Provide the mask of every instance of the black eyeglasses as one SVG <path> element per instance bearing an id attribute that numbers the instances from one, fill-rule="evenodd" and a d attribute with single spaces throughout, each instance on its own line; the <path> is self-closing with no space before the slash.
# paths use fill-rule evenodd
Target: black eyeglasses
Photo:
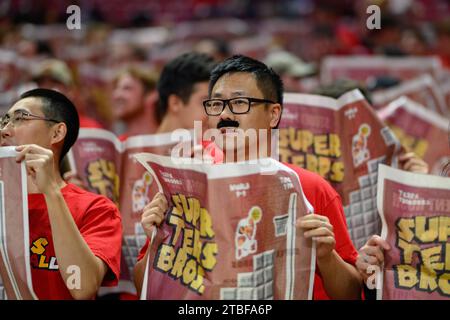
<path id="1" fill-rule="evenodd" d="M 237 98 L 225 99 L 210 99 L 203 101 L 203 105 L 207 114 L 211 116 L 216 116 L 221 114 L 225 108 L 226 105 L 228 105 L 231 112 L 235 114 L 244 114 L 249 112 L 252 103 L 267 103 L 274 104 L 275 102 L 265 99 L 254 98 L 248 97 L 235 97 Z"/>
<path id="2" fill-rule="evenodd" d="M 0 129 L 4 129 L 10 122 L 13 127 L 14 127 L 19 124 L 23 121 L 28 120 L 41 120 L 53 122 L 57 123 L 62 122 L 57 120 L 44 117 L 32 114 L 24 110 L 15 110 L 12 116 L 8 114 L 6 114 L 0 118 Z"/>

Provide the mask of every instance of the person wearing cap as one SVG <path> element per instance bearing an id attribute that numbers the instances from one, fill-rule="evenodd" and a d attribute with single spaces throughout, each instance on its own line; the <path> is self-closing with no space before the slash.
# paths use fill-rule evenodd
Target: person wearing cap
<path id="1" fill-rule="evenodd" d="M 100 285 L 111 286 L 117 284 L 119 276 L 122 234 L 121 216 L 116 206 L 106 197 L 88 192 L 64 181 L 59 170 L 59 163 L 77 139 L 79 128 L 79 119 L 77 111 L 71 101 L 61 93 L 53 90 L 38 88 L 23 93 L 18 100 L 0 120 L 1 146 L 16 146 L 17 155 L 16 161 L 25 163 L 28 181 L 29 239 L 30 260 L 33 290 L 39 299 L 93 299 Z M 69 277 L 74 274 L 72 270 L 78 270 L 79 285 L 73 285 Z"/>
<path id="2" fill-rule="evenodd" d="M 96 120 L 85 115 L 85 105 L 80 96 L 75 85 L 72 72 L 65 62 L 55 59 L 47 59 L 40 63 L 36 71 L 34 72 L 33 79 L 39 88 L 52 89 L 61 92 L 75 102 L 75 105 L 79 113 L 80 123 L 80 128 L 103 128 L 103 126 Z"/>

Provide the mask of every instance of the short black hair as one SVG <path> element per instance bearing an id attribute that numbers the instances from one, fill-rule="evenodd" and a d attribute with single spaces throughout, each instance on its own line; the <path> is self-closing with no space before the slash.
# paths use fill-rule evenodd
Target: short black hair
<path id="1" fill-rule="evenodd" d="M 159 96 L 159 100 L 157 110 L 157 117 L 159 121 L 162 121 L 168 109 L 168 99 L 171 94 L 174 94 L 180 97 L 184 103 L 188 102 L 193 92 L 193 88 L 196 83 L 209 81 L 211 71 L 215 65 L 214 59 L 210 56 L 202 53 L 189 52 L 181 55 L 172 60 L 164 66 L 157 84 L 157 88 Z"/>
<path id="2" fill-rule="evenodd" d="M 279 75 L 271 68 L 262 62 L 243 55 L 235 55 L 226 59 L 220 63 L 212 70 L 209 85 L 209 95 L 211 98 L 212 90 L 219 78 L 228 73 L 244 72 L 253 74 L 256 80 L 257 88 L 263 93 L 264 99 L 268 99 L 280 104 L 282 107 L 283 103 L 283 83 Z"/>
<path id="3" fill-rule="evenodd" d="M 61 161 L 75 142 L 78 136 L 80 124 L 77 110 L 74 104 L 63 94 L 57 91 L 49 89 L 38 88 L 27 91 L 19 96 L 19 100 L 27 98 L 39 98 L 42 102 L 42 111 L 47 118 L 53 119 L 65 123 L 67 128 L 67 133 L 65 137 L 59 161 Z"/>

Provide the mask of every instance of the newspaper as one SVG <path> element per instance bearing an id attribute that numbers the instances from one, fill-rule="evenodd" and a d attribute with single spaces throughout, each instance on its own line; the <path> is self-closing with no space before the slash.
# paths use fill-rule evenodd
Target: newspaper
<path id="1" fill-rule="evenodd" d="M 437 77 L 442 68 L 442 63 L 438 57 L 423 57 L 417 56 L 403 57 L 370 56 L 366 55 L 355 55 L 351 56 L 328 56 L 323 59 L 321 67 L 321 83 L 330 83 L 335 80 L 345 78 L 363 82 L 367 82 L 375 77 L 382 76 L 389 76 L 401 80 L 405 80 L 412 79 L 422 74 L 426 73 L 430 74 L 434 77 Z"/>
<path id="2" fill-rule="evenodd" d="M 413 152 L 425 161 L 429 166 L 431 174 L 437 175 L 441 174 L 445 166 L 450 160 L 450 152 L 448 130 L 450 122 L 438 114 L 411 100 L 405 97 L 400 97 L 392 102 L 387 106 L 377 112 L 380 118 L 387 123 L 406 150 Z"/>
<path id="3" fill-rule="evenodd" d="M 405 96 L 414 101 L 421 104 L 428 109 L 443 116 L 447 116 L 450 115 L 450 110 L 446 103 L 444 94 L 442 89 L 430 75 L 426 74 L 410 80 L 405 81 L 394 87 L 384 90 L 380 90 L 374 93 L 372 97 L 374 105 L 377 109 L 385 106 L 400 97 Z"/>
<path id="4" fill-rule="evenodd" d="M 265 159 L 271 164 L 262 168 L 257 164 L 239 163 L 212 165 L 174 162 L 171 158 L 148 154 L 140 154 L 135 156 L 152 175 L 169 202 L 169 209 L 162 224 L 152 239 L 143 285 L 141 299 L 194 299 L 253 300 L 276 299 L 312 299 L 315 264 L 315 244 L 303 237 L 301 232 L 295 227 L 295 219 L 313 211 L 312 207 L 304 196 L 297 173 L 273 159 Z M 274 174 L 262 173 L 264 169 Z"/>
<path id="5" fill-rule="evenodd" d="M 124 239 L 123 241 L 120 285 L 116 288 L 102 288 L 99 294 L 106 292 L 122 291 L 132 293 L 137 293 L 132 280 L 134 267 L 140 249 L 145 243 L 146 238 L 141 226 L 140 221 L 143 207 L 150 201 L 157 190 L 153 183 L 153 179 L 139 163 L 134 159 L 133 154 L 144 152 L 150 152 L 158 154 L 169 155 L 173 147 L 179 142 L 178 138 L 184 141 L 188 140 L 191 131 L 185 130 L 186 136 L 174 136 L 170 133 L 148 135 L 132 136 L 122 142 L 110 131 L 99 129 L 80 129 L 79 137 L 69 153 L 69 158 L 73 171 L 78 174 L 89 191 L 106 196 L 118 205 L 121 213 Z"/>
<path id="6" fill-rule="evenodd" d="M 28 212 L 27 177 L 24 163 L 18 164 L 15 160 L 16 154 L 15 147 L 0 147 L 0 274 L 1 278 L 0 299 L 17 300 L 27 299 L 28 300 L 37 298 L 33 290 L 31 271 L 29 247 L 29 231 Z"/>
<path id="7" fill-rule="evenodd" d="M 285 93 L 283 114 L 280 126 L 280 160 L 296 165 L 317 173 L 330 182 L 341 196 L 351 238 L 356 247 L 361 247 L 372 234 L 379 234 L 381 225 L 375 207 L 377 176 L 378 164 L 382 163 L 397 166 L 397 154 L 401 148 L 397 139 L 390 129 L 381 122 L 359 90 L 353 90 L 343 95 L 338 99 L 315 95 Z"/>
<path id="8" fill-rule="evenodd" d="M 380 274 L 381 278 L 380 285 L 377 291 L 377 298 L 389 300 L 396 299 L 407 299 L 420 300 L 431 299 L 435 300 L 450 299 L 450 288 L 449 284 L 450 272 L 450 178 L 406 172 L 381 165 L 379 169 L 377 206 L 382 222 L 382 230 L 381 237 L 389 243 L 391 249 L 384 252 L 384 268 Z"/>

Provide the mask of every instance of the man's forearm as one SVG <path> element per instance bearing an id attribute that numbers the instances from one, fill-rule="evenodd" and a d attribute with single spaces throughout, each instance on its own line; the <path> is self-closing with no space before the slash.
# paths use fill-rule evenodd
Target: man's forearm
<path id="1" fill-rule="evenodd" d="M 106 264 L 99 258 L 94 255 L 81 235 L 65 201 L 60 191 L 56 190 L 45 195 L 51 227 L 55 252 L 60 272 L 66 284 L 68 279 L 72 274 L 67 272 L 68 268 L 72 266 L 78 267 L 80 271 L 80 287 L 72 289 L 68 288 L 72 295 L 76 299 L 89 299 L 93 297 L 100 286 L 107 269 Z"/>
<path id="2" fill-rule="evenodd" d="M 145 270 L 147 263 L 149 254 L 150 246 L 149 246 L 146 252 L 144 257 L 139 261 L 136 264 L 134 270 L 134 281 L 137 291 L 138 296 L 139 298 L 142 290 L 143 279 L 144 281 Z"/>
<path id="3" fill-rule="evenodd" d="M 326 258 L 318 259 L 317 264 L 321 274 L 325 290 L 331 299 L 360 299 L 361 297 L 362 280 L 356 268 L 346 262 L 339 256 L 334 249 L 331 254 Z"/>

